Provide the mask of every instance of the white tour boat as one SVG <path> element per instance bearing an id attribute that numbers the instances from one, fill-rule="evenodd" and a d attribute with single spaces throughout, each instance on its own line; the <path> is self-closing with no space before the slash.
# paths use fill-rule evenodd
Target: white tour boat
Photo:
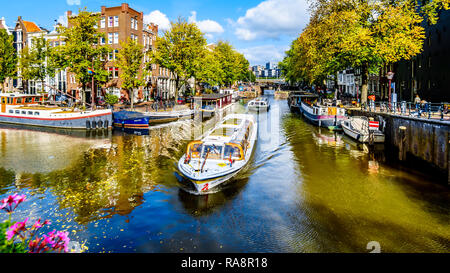
<path id="1" fill-rule="evenodd" d="M 198 193 L 205 193 L 230 179 L 243 169 L 249 162 L 256 143 L 258 125 L 255 119 L 252 115 L 238 114 L 233 114 L 225 117 L 220 124 L 208 132 L 202 140 L 192 142 L 188 145 L 186 154 L 179 160 L 178 167 L 183 176 L 190 180 L 194 185 Z"/>
<path id="2" fill-rule="evenodd" d="M 345 134 L 354 139 L 362 143 L 373 143 L 371 144 L 380 143 L 385 143 L 385 135 L 379 129 L 380 122 L 375 121 L 371 121 L 366 117 L 352 117 L 347 120 L 343 121 L 341 124 Z"/>
<path id="3" fill-rule="evenodd" d="M 268 98 L 259 98 L 254 100 L 253 100 L 248 103 L 248 109 L 254 111 L 267 111 L 270 109 L 270 105 L 268 100 L 266 99 Z"/>

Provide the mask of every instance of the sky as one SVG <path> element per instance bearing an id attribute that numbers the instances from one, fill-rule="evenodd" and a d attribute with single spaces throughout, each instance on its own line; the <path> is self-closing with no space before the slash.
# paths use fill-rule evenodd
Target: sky
<path id="1" fill-rule="evenodd" d="M 46 0 L 42 1 L 30 0 L 22 0 L 18 2 L 3 0 L 0 16 L 5 18 L 8 26 L 13 27 L 19 15 L 26 21 L 32 21 L 52 31 L 55 20 L 64 23 L 65 19 L 65 13 L 69 10 L 76 14 L 80 8 L 86 7 L 90 11 L 100 11 L 101 6 L 118 6 L 122 3 L 128 3 L 131 8 L 144 13 L 144 23 L 152 22 L 159 25 L 161 30 L 169 29 L 170 21 L 175 21 L 180 16 L 191 22 L 195 22 L 204 33 L 209 43 L 214 43 L 220 40 L 228 41 L 249 60 L 251 65 L 263 65 L 267 62 L 277 63 L 283 59 L 285 51 L 289 49 L 291 42 L 298 37 L 309 21 L 309 16 L 307 0 L 123 0 L 119 1 L 111 0 Z"/>

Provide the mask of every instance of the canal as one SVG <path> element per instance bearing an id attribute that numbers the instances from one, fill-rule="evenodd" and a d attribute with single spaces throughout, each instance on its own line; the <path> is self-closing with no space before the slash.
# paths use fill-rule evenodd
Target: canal
<path id="1" fill-rule="evenodd" d="M 378 242 L 382 252 L 450 252 L 450 190 L 441 177 L 409 167 L 401 166 L 391 160 L 382 147 L 370 150 L 338 134 L 314 127 L 290 112 L 285 100 L 275 100 L 269 96 L 272 106 L 270 112 L 258 115 L 259 125 L 259 137 L 255 154 L 249 168 L 216 192 L 202 196 L 191 194 L 189 186 L 176 175 L 176 163 L 183 154 L 189 141 L 202 133 L 193 121 L 181 121 L 173 124 L 154 127 L 146 136 L 128 135 L 117 132 L 97 135 L 59 131 L 39 131 L 22 128 L 0 127 L 0 199 L 14 193 L 26 194 L 28 199 L 13 215 L 13 220 L 44 218 L 52 220 L 52 228 L 69 231 L 71 239 L 85 247 L 86 252 L 126 253 L 131 252 L 159 253 L 186 252 L 368 252 L 368 242 Z M 245 106 L 238 104 L 230 111 L 244 113 Z M 207 129 L 214 125 L 214 119 L 204 124 Z M 7 220 L 7 214 L 0 213 L 0 221 Z"/>

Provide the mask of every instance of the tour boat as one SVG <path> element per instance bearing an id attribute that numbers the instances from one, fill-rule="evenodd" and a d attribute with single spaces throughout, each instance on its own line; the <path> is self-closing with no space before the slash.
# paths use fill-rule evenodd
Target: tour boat
<path id="1" fill-rule="evenodd" d="M 347 119 L 344 108 L 336 107 L 338 106 L 329 106 L 323 105 L 316 103 L 312 103 L 309 97 L 304 97 L 300 102 L 300 106 L 299 108 L 304 117 L 314 124 L 318 126 L 327 128 L 331 126 L 339 127 L 343 121 Z"/>
<path id="2" fill-rule="evenodd" d="M 98 129 L 108 129 L 112 128 L 112 110 L 78 110 L 74 108 L 68 108 L 46 105 L 44 105 L 44 95 L 33 95 L 14 93 L 0 93 L 0 123 L 14 124 L 35 126 L 44 127 L 70 129 L 81 129 L 85 130 Z"/>
<path id="3" fill-rule="evenodd" d="M 145 112 L 144 115 L 146 115 L 149 119 L 150 124 L 166 123 L 169 122 L 176 121 L 183 118 L 191 118 L 194 114 L 194 110 L 186 109 L 188 110 L 172 111 L 151 112 Z"/>
<path id="4" fill-rule="evenodd" d="M 266 99 L 268 98 L 259 98 L 254 100 L 253 100 L 248 103 L 248 109 L 252 111 L 267 111 L 270 109 L 270 105 L 268 100 Z"/>
<path id="5" fill-rule="evenodd" d="M 149 127 L 149 118 L 145 115 L 143 113 L 130 111 L 120 111 L 114 113 L 114 127 L 118 128 L 131 129 L 148 129 Z"/>
<path id="6" fill-rule="evenodd" d="M 371 121 L 366 117 L 352 117 L 341 124 L 345 134 L 354 139 L 362 143 L 385 143 L 385 135 L 380 131 L 379 126 L 379 122 L 375 121 Z"/>
<path id="7" fill-rule="evenodd" d="M 255 119 L 252 115 L 238 114 L 233 114 L 225 117 L 220 124 L 208 132 L 202 140 L 192 142 L 188 145 L 186 154 L 179 160 L 178 167 L 182 175 L 188 179 L 194 184 L 196 191 L 200 194 L 204 194 L 238 174 L 249 162 L 256 143 L 258 125 Z"/>

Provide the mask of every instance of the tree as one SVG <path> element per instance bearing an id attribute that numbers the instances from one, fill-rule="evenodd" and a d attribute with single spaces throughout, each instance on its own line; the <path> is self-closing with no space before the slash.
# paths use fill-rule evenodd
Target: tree
<path id="1" fill-rule="evenodd" d="M 171 22 L 171 29 L 164 32 L 163 36 L 157 37 L 156 44 L 156 50 L 151 55 L 152 63 L 155 63 L 171 71 L 175 76 L 176 93 L 175 96 L 177 100 L 181 88 L 184 83 L 195 75 L 196 67 L 204 53 L 206 45 L 206 40 L 203 34 L 195 23 L 188 23 L 185 19 L 179 18 L 177 22 Z"/>
<path id="2" fill-rule="evenodd" d="M 390 64 L 402 60 L 408 60 L 421 52 L 425 37 L 423 27 L 419 25 L 423 20 L 414 1 L 404 0 L 384 1 L 386 0 L 372 1 L 335 0 L 330 1 L 316 0 L 311 3 L 312 16 L 309 24 L 300 36 L 295 45 L 293 55 L 299 57 L 296 61 L 301 67 L 302 74 L 311 81 L 319 82 L 329 75 L 335 75 L 337 71 L 350 67 L 361 69 L 362 77 L 362 86 L 361 99 L 362 103 L 367 103 L 369 71 L 377 71 L 382 64 Z"/>
<path id="3" fill-rule="evenodd" d="M 240 76 L 239 58 L 238 59 L 235 51 L 231 45 L 227 42 L 223 41 L 219 41 L 214 49 L 218 57 L 219 62 L 222 69 L 224 71 L 222 83 L 226 86 L 231 88 L 231 85 L 237 81 Z"/>
<path id="4" fill-rule="evenodd" d="M 44 91 L 44 83 L 47 76 L 54 76 L 55 72 L 55 67 L 53 66 L 53 62 L 49 61 L 51 54 L 51 48 L 49 42 L 42 36 L 40 37 L 34 37 L 32 40 L 32 44 L 27 57 L 30 59 L 26 61 L 30 63 L 27 63 L 28 67 L 23 67 L 21 68 L 28 71 L 28 79 L 34 80 L 38 80 L 41 82 L 42 92 Z"/>
<path id="5" fill-rule="evenodd" d="M 13 36 L 8 35 L 5 29 L 0 29 L 0 85 L 4 92 L 4 84 L 7 78 L 14 77 L 16 72 L 17 56 L 16 51 L 13 46 L 14 40 Z"/>
<path id="6" fill-rule="evenodd" d="M 196 81 L 207 84 L 211 86 L 222 85 L 222 83 L 224 72 L 220 64 L 217 52 L 206 49 L 203 52 L 202 58 L 197 59 L 195 65 L 195 72 L 194 76 Z"/>
<path id="7" fill-rule="evenodd" d="M 33 58 L 29 46 L 25 46 L 22 50 L 19 56 L 18 63 L 18 69 L 20 78 L 24 84 L 24 89 L 28 89 L 28 86 L 29 80 L 32 80 L 34 76 L 33 74 L 32 67 Z"/>
<path id="8" fill-rule="evenodd" d="M 142 64 L 144 55 L 143 46 L 136 41 L 128 38 L 127 42 L 120 42 L 121 46 L 121 50 L 118 55 L 117 66 L 121 69 L 122 87 L 123 89 L 128 90 L 131 102 L 131 109 L 133 109 L 134 103 L 134 89 L 144 85 L 145 83 L 143 79 L 143 73 L 141 70 L 141 64 Z"/>
<path id="9" fill-rule="evenodd" d="M 55 62 L 58 63 L 58 68 L 63 69 L 68 68 L 70 72 L 75 74 L 76 79 L 82 86 L 82 102 L 84 106 L 86 102 L 86 87 L 93 79 L 100 82 L 104 82 L 108 75 L 108 73 L 105 68 L 105 64 L 107 56 L 111 49 L 106 45 L 99 45 L 99 39 L 104 38 L 104 34 L 97 31 L 98 23 L 100 19 L 100 15 L 86 11 L 86 9 L 80 10 L 77 16 L 69 18 L 69 27 L 60 26 L 58 30 L 65 41 L 65 45 L 59 47 L 55 52 Z M 93 70 L 95 73 L 91 75 L 90 70 Z"/>

